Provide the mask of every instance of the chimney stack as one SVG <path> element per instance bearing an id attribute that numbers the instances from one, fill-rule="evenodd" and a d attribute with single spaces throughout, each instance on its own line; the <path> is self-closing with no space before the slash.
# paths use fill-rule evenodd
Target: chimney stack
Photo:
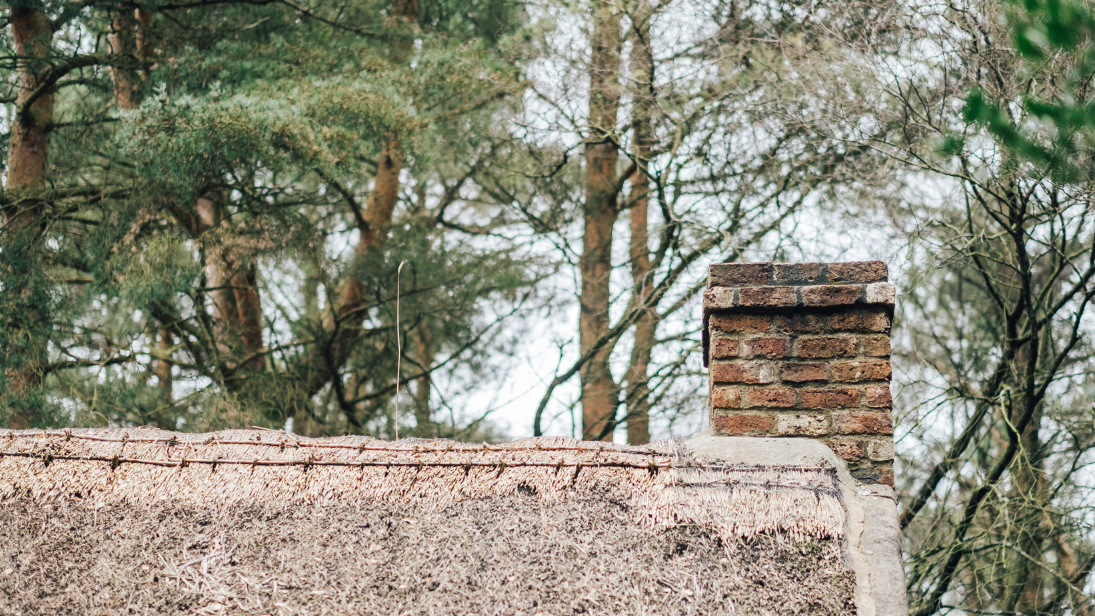
<path id="1" fill-rule="evenodd" d="M 842 263 L 732 263 L 711 265 L 703 303 L 704 365 L 709 367 L 711 427 L 720 435 L 805 438 L 820 439 L 847 462 L 853 476 L 862 483 L 893 485 L 893 423 L 891 394 L 890 333 L 896 290 L 888 281 L 887 265 L 879 261 Z"/>

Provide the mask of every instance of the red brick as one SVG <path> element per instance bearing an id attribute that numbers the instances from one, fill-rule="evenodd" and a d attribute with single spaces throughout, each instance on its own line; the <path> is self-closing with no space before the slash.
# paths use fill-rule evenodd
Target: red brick
<path id="1" fill-rule="evenodd" d="M 774 424 L 774 420 L 771 416 L 735 414 L 736 415 L 716 415 L 711 418 L 713 428 L 718 432 L 729 434 L 764 433 L 770 432 Z"/>
<path id="2" fill-rule="evenodd" d="M 801 408 L 837 408 L 860 407 L 861 391 L 853 388 L 832 388 L 828 389 L 801 389 Z"/>
<path id="3" fill-rule="evenodd" d="M 785 332 L 803 334 L 821 334 L 825 333 L 825 320 L 823 316 L 814 314 L 795 314 L 793 315 L 785 315 L 778 317 L 778 324 Z"/>
<path id="4" fill-rule="evenodd" d="M 829 439 L 824 442 L 835 452 L 837 456 L 845 460 L 857 460 L 865 457 L 865 444 L 861 441 L 846 439 Z"/>
<path id="5" fill-rule="evenodd" d="M 711 365 L 710 374 L 712 381 L 723 383 L 736 383 L 759 384 L 770 383 L 775 380 L 775 370 L 770 364 L 761 362 L 727 363 L 718 362 Z"/>
<path id="6" fill-rule="evenodd" d="M 743 357 L 757 357 L 780 358 L 786 357 L 789 351 L 789 341 L 785 338 L 754 338 L 745 340 L 743 344 Z"/>
<path id="7" fill-rule="evenodd" d="M 889 409 L 892 405 L 892 397 L 889 387 L 866 387 L 867 406 L 873 408 L 880 408 Z"/>
<path id="8" fill-rule="evenodd" d="M 732 388 L 716 387 L 711 390 L 710 397 L 711 404 L 713 408 L 739 408 L 741 402 L 740 389 Z"/>
<path id="9" fill-rule="evenodd" d="M 724 263 L 722 264 L 714 264 L 709 267 L 709 276 L 708 287 L 725 286 L 758 285 L 768 284 L 768 271 L 770 267 L 770 263 Z"/>
<path id="10" fill-rule="evenodd" d="M 867 381 L 889 380 L 891 376 L 891 366 L 889 361 L 858 361 L 856 362 L 843 362 L 835 363 L 831 366 L 832 380 L 836 382 L 844 382 L 851 383 Z"/>
<path id="11" fill-rule="evenodd" d="M 827 376 L 825 364 L 819 363 L 784 363 L 781 368 L 781 380 L 788 382 L 797 382 L 823 381 L 827 380 Z"/>
<path id="12" fill-rule="evenodd" d="M 712 315 L 708 318 L 711 331 L 730 333 L 749 333 L 766 332 L 771 329 L 772 317 L 765 315 Z"/>
<path id="13" fill-rule="evenodd" d="M 819 358 L 852 357 L 856 356 L 856 342 L 854 338 L 846 337 L 819 337 L 817 338 L 801 338 L 796 343 L 796 356 L 806 358 Z"/>
<path id="14" fill-rule="evenodd" d="M 849 411 L 847 412 L 836 412 L 832 414 L 833 426 L 836 432 L 843 434 L 870 434 L 893 435 L 893 419 L 889 412 L 863 412 Z"/>
<path id="15" fill-rule="evenodd" d="M 712 359 L 726 359 L 738 357 L 740 352 L 740 344 L 738 340 L 719 338 L 711 340 L 710 347 L 710 354 Z"/>
<path id="16" fill-rule="evenodd" d="M 821 276 L 821 265 L 818 263 L 798 263 L 794 264 L 773 264 L 773 278 L 774 282 L 803 283 L 808 283 L 816 281 Z"/>
<path id="17" fill-rule="evenodd" d="M 746 402 L 747 406 L 760 407 L 783 408 L 793 407 L 795 404 L 795 390 L 783 387 L 767 387 L 748 390 L 746 393 Z"/>
<path id="18" fill-rule="evenodd" d="M 878 481 L 880 484 L 886 485 L 892 488 L 895 486 L 894 473 L 892 465 L 882 465 L 878 467 L 880 477 Z"/>
<path id="19" fill-rule="evenodd" d="M 829 282 L 858 282 L 865 283 L 886 281 L 888 276 L 888 269 L 886 263 L 879 261 L 864 261 L 860 262 L 831 263 L 827 266 Z"/>
<path id="20" fill-rule="evenodd" d="M 848 313 L 829 315 L 828 326 L 834 331 L 861 332 L 889 332 L 890 322 L 886 314 L 881 311 L 858 311 Z"/>
<path id="21" fill-rule="evenodd" d="M 776 424 L 776 434 L 782 436 L 820 436 L 828 433 L 828 427 L 825 415 L 821 414 L 788 414 L 778 416 Z"/>
<path id="22" fill-rule="evenodd" d="M 862 287 L 855 285 L 819 285 L 802 287 L 802 300 L 804 306 L 846 306 L 855 304 L 862 295 Z"/>
<path id="23" fill-rule="evenodd" d="M 740 288 L 739 293 L 739 304 L 744 307 L 753 306 L 788 307 L 797 305 L 797 301 L 794 287 L 784 286 L 766 286 L 760 287 Z"/>
<path id="24" fill-rule="evenodd" d="M 863 354 L 872 357 L 889 357 L 891 350 L 890 340 L 889 336 L 881 335 L 883 336 L 868 336 L 863 338 Z"/>

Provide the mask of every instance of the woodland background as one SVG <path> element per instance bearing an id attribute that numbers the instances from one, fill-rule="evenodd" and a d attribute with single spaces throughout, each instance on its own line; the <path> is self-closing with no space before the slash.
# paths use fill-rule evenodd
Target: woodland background
<path id="1" fill-rule="evenodd" d="M 288 427 L 305 436 L 352 433 L 489 440 L 548 432 L 640 443 L 703 426 L 706 380 L 700 367 L 698 300 L 710 262 L 884 258 L 901 292 L 895 326 L 898 475 L 912 606 L 916 614 L 1092 614 L 1095 510 L 1091 300 L 1095 282 L 1091 4 L 1048 0 L 846 0 L 240 0 L 9 0 L 0 11 L 0 226 L 0 427 L 151 425 L 193 432 L 240 426 Z"/>

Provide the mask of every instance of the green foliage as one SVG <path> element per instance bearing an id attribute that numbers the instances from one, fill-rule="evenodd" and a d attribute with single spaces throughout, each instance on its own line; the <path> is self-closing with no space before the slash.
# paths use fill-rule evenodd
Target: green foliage
<path id="1" fill-rule="evenodd" d="M 396 368 L 395 269 L 405 259 L 398 329 L 401 340 L 429 330 L 428 352 L 405 345 L 401 389 L 414 391 L 424 373 L 433 380 L 456 379 L 471 392 L 511 341 L 500 333 L 502 321 L 518 313 L 537 277 L 536 264 L 518 244 L 478 233 L 461 234 L 440 224 L 439 207 L 479 228 L 497 215 L 499 204 L 476 188 L 490 168 L 473 162 L 510 137 L 501 121 L 520 104 L 521 78 L 511 60 L 527 19 L 520 4 L 502 0 L 421 2 L 415 20 L 395 19 L 388 1 L 362 0 L 331 10 L 245 2 L 180 7 L 168 2 L 141 4 L 151 15 L 149 59 L 112 57 L 107 42 L 119 9 L 117 3 L 64 0 L 44 7 L 58 26 L 49 50 L 52 65 L 98 48 L 105 58 L 69 72 L 58 81 L 44 192 L 0 192 L 0 210 L 11 212 L 22 203 L 38 204 L 40 217 L 21 233 L 9 224 L 0 229 L 0 427 L 152 424 L 173 429 L 206 430 L 253 425 L 280 427 L 293 418 L 297 432 L 322 435 L 354 431 L 390 436 Z M 391 222 L 365 221 L 384 145 L 395 141 L 406 158 Z M 246 347 L 238 324 L 216 307 L 227 296 L 242 315 L 245 290 L 259 299 L 262 347 Z M 10 40 L 0 43 L 0 98 L 8 102 L 0 132 L 10 130 L 20 75 Z M 119 109 L 112 65 L 138 62 L 137 108 Z M 499 436 L 479 418 L 430 419 L 438 433 L 489 439 Z M 353 279 L 364 289 L 365 302 L 348 318 L 338 313 L 341 294 Z M 384 224 L 380 247 L 354 255 L 364 227 Z M 346 335 L 360 336 L 343 358 L 332 364 L 329 348 Z M 332 373 L 318 388 L 312 375 Z"/>
<path id="2" fill-rule="evenodd" d="M 1089 94 L 1089 83 L 1095 67 L 1095 17 L 1089 3 L 1066 0 L 1024 0 L 1014 2 L 1008 16 L 1017 52 L 1035 69 L 1027 80 L 1038 80 L 1037 67 L 1062 63 L 1067 67 L 1049 90 L 1038 94 L 1025 93 L 1017 100 L 990 100 L 979 88 L 972 89 L 965 102 L 963 114 L 967 122 L 984 127 L 999 144 L 1015 155 L 1016 161 L 1025 161 L 1047 170 L 1060 182 L 1074 182 L 1092 178 L 1091 154 L 1095 141 L 1095 103 Z M 949 137 L 940 149 L 943 155 L 952 156 L 962 147 L 963 139 L 957 135 Z"/>

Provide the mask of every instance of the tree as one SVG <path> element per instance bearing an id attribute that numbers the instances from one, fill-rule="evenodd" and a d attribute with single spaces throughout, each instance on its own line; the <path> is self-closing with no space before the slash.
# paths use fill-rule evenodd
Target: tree
<path id="1" fill-rule="evenodd" d="M 802 96 L 787 85 L 803 72 L 816 77 L 809 53 L 785 53 L 800 38 L 812 46 L 831 25 L 822 15 L 806 15 L 794 4 L 679 2 L 590 2 L 570 11 L 554 7 L 565 31 L 585 23 L 584 38 L 561 37 L 548 54 L 553 69 L 532 87 L 538 97 L 524 126 L 536 141 L 554 144 L 559 154 L 525 173 L 542 181 L 532 207 L 519 208 L 533 225 L 555 235 L 559 261 L 577 261 L 580 306 L 577 359 L 568 358 L 547 389 L 534 419 L 534 434 L 542 433 L 544 414 L 557 388 L 575 375 L 581 376 L 582 438 L 607 440 L 618 426 L 627 425 L 630 443 L 646 442 L 652 413 L 666 421 L 701 410 L 692 401 L 699 399 L 698 325 L 690 310 L 706 282 L 706 264 L 742 258 L 758 250 L 778 253 L 783 232 L 810 203 L 841 192 L 845 171 L 864 152 L 831 138 L 810 112 L 817 94 Z M 570 163 L 569 152 L 582 148 L 584 159 Z M 704 27 L 684 27 L 683 15 Z M 613 242 L 618 233 L 627 231 L 628 242 Z"/>
<path id="2" fill-rule="evenodd" d="M 1076 173 L 1089 159 L 1077 122 L 1060 104 L 1072 99 L 1087 107 L 1091 76 L 1081 48 L 1055 47 L 1036 63 L 1025 62 L 1022 52 L 1043 26 L 1053 31 L 1053 19 L 1012 13 L 1020 31 L 1017 39 L 1005 18 L 1016 7 L 992 0 L 945 5 L 863 5 L 850 9 L 872 17 L 868 46 L 841 36 L 827 60 L 831 71 L 864 76 L 861 88 L 849 88 L 828 101 L 835 135 L 870 146 L 878 163 L 860 178 L 866 194 L 885 198 L 910 262 L 897 325 L 904 340 L 898 353 L 905 383 L 899 393 L 902 515 L 909 565 L 908 585 L 915 615 L 961 610 L 971 613 L 1091 613 L 1087 587 L 1094 559 L 1090 541 L 1090 492 L 1078 478 L 1092 451 L 1089 305 L 1095 294 L 1095 232 L 1090 223 L 1092 187 L 1088 173 Z"/>
<path id="3" fill-rule="evenodd" d="M 54 111 L 54 71 L 48 62 L 53 28 L 39 3 L 11 4 L 9 18 L 14 46 L 12 57 L 16 75 L 15 83 L 14 112 L 11 117 L 5 192 L 9 196 L 2 205 L 4 230 L 0 250 L 4 257 L 4 318 L 1 322 L 10 359 L 4 371 L 9 391 L 21 399 L 38 389 L 44 367 L 46 352 L 42 339 L 46 334 L 43 326 L 48 320 L 46 295 L 41 287 L 40 262 L 36 257 L 43 233 L 43 205 L 39 194 L 46 189 L 46 170 L 49 151 L 49 129 Z M 32 394 L 30 400 L 16 404 L 10 421 L 17 427 L 25 427 L 37 403 Z"/>
<path id="4" fill-rule="evenodd" d="M 113 3 L 75 2 L 34 9 L 49 37 L 37 36 L 38 47 L 10 49 L 4 74 L 18 108 L 53 102 L 66 121 L 42 124 L 40 133 L 50 138 L 36 182 L 13 183 L 11 169 L 28 148 L 11 147 L 0 249 L 13 257 L 3 279 L 4 289 L 25 288 L 21 294 L 6 293 L 0 316 L 17 326 L 4 327 L 3 421 L 14 427 L 63 424 L 144 423 L 191 429 L 294 421 L 298 432 L 392 431 L 389 404 L 397 383 L 491 369 L 483 359 L 506 347 L 497 325 L 525 301 L 536 274 L 514 245 L 446 227 L 457 216 L 489 222 L 489 198 L 472 190 L 496 146 L 511 139 L 498 120 L 512 113 L 521 86 L 509 58 L 522 20 L 519 6 L 490 0 L 479 3 L 357 2 L 330 12 L 298 3 L 142 4 L 140 11 Z M 433 358 L 407 357 L 411 372 L 395 375 L 395 328 L 431 330 Z M 402 259 L 411 262 L 401 290 L 403 323 L 395 323 L 395 268 Z M 97 40 L 109 41 L 109 53 L 80 55 Z"/>

